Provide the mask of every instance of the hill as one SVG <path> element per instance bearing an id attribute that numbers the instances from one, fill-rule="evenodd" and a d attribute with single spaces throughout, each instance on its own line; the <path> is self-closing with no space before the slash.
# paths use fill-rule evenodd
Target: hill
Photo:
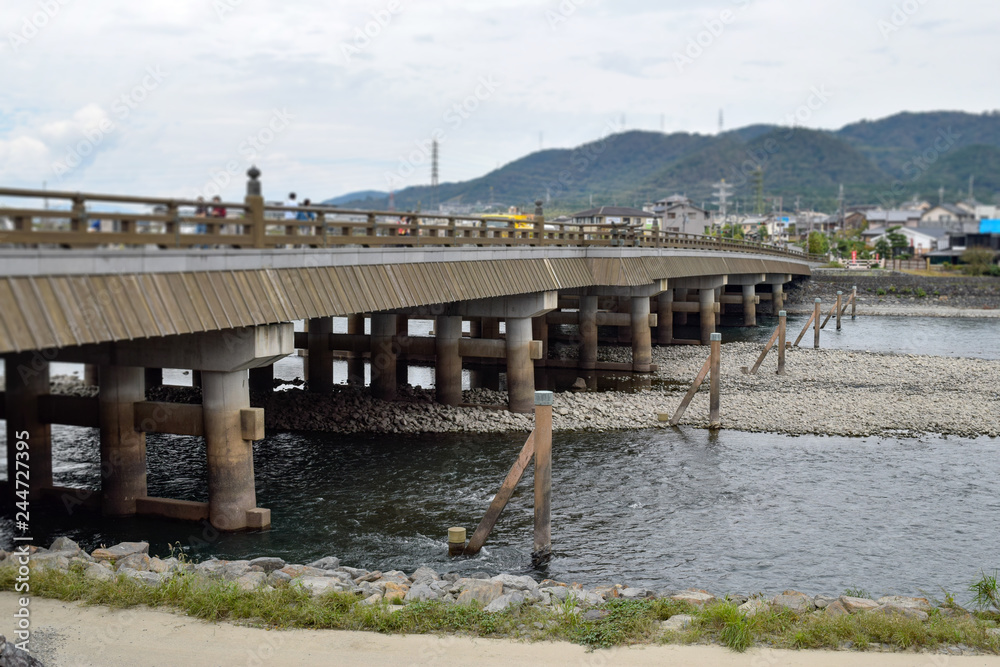
<path id="1" fill-rule="evenodd" d="M 440 184 L 437 193 L 437 201 L 463 203 L 489 202 L 532 208 L 535 199 L 542 199 L 551 213 L 571 212 L 594 203 L 638 206 L 675 193 L 685 194 L 698 203 L 712 202 L 713 184 L 723 178 L 735 186 L 734 197 L 746 211 L 754 198 L 753 170 L 763 168 L 765 196 L 783 198 L 784 210 L 792 210 L 797 199 L 801 207 L 834 210 L 840 184 L 844 186 L 847 204 L 900 202 L 916 194 L 936 201 L 937 188 L 944 186 L 951 200 L 968 185 L 969 176 L 975 174 L 977 199 L 990 202 L 1000 191 L 1000 112 L 977 114 L 944 112 L 904 113 L 876 121 L 860 121 L 836 131 L 754 125 L 715 135 L 627 131 L 570 149 L 547 149 L 530 154 L 470 181 Z M 398 209 L 432 208 L 434 194 L 429 186 L 414 186 L 395 193 L 395 202 Z M 386 193 L 366 191 L 349 201 L 350 194 L 337 198 L 340 205 L 383 209 L 389 201 Z"/>

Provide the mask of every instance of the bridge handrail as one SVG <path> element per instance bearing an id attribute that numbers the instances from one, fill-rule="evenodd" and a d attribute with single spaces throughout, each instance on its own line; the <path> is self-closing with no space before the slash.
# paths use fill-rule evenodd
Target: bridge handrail
<path id="1" fill-rule="evenodd" d="M 542 215 L 530 222 L 494 217 L 413 211 L 360 210 L 318 205 L 292 207 L 266 202 L 260 196 L 248 195 L 243 202 L 211 202 L 178 198 L 149 197 L 9 188 L 0 188 L 0 196 L 42 200 L 66 200 L 72 203 L 71 209 L 21 208 L 0 205 L 0 244 L 50 244 L 69 247 L 154 244 L 163 247 L 199 247 L 221 245 L 242 248 L 269 248 L 289 246 L 330 247 L 350 245 L 373 246 L 525 246 L 701 248 L 776 255 L 820 263 L 824 258 L 769 244 L 621 225 L 546 221 Z M 164 207 L 162 212 L 143 213 L 94 211 L 87 208 L 87 202 L 97 202 Z M 227 208 L 227 218 L 185 213 L 182 209 L 199 208 Z M 88 229 L 91 220 L 116 221 L 120 230 L 95 232 Z M 313 219 L 284 218 L 286 213 L 311 214 Z M 3 229 L 2 218 L 9 218 L 11 229 Z"/>

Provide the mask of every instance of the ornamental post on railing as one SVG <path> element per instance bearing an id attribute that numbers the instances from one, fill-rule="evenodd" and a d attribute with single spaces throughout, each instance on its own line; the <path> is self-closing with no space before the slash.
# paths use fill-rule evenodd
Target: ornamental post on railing
<path id="1" fill-rule="evenodd" d="M 87 232 L 87 225 L 85 204 L 83 198 L 78 195 L 73 197 L 72 209 L 70 223 L 70 230 L 76 232 Z"/>
<path id="2" fill-rule="evenodd" d="M 245 201 L 245 213 L 250 229 L 253 248 L 264 248 L 266 231 L 264 216 L 264 202 L 261 192 L 261 184 L 258 179 L 261 174 L 260 170 L 253 164 L 246 173 L 248 177 Z"/>
<path id="3" fill-rule="evenodd" d="M 534 223 L 536 240 L 538 245 L 542 244 L 544 236 L 544 222 L 543 203 L 540 199 L 535 201 Z"/>

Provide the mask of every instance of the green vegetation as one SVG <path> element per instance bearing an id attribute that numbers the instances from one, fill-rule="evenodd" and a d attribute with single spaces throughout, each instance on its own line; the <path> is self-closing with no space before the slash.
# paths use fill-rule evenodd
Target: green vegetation
<path id="1" fill-rule="evenodd" d="M 818 231 L 814 231 L 809 233 L 807 241 L 807 252 L 811 254 L 822 255 L 826 254 L 829 250 L 829 238 L 824 234 Z"/>
<path id="2" fill-rule="evenodd" d="M 845 596 L 861 598 L 869 598 L 871 597 L 869 593 L 863 589 L 859 588 L 849 588 L 844 591 L 843 595 Z"/>
<path id="3" fill-rule="evenodd" d="M 915 295 L 919 298 L 923 298 L 927 296 L 927 292 L 922 288 L 917 288 Z"/>
<path id="4" fill-rule="evenodd" d="M 384 604 L 366 606 L 353 594 L 332 593 L 313 598 L 301 588 L 284 585 L 268 591 L 243 591 L 233 582 L 208 581 L 190 574 L 178 575 L 152 588 L 122 575 L 111 581 L 86 580 L 76 564 L 68 571 L 53 569 L 32 571 L 32 591 L 40 596 L 120 608 L 169 606 L 206 621 L 230 621 L 271 628 L 339 629 L 411 634 L 452 633 L 483 637 L 569 641 L 596 648 L 655 642 L 716 642 L 741 652 L 756 644 L 787 648 L 843 648 L 848 641 L 859 650 L 880 642 L 901 650 L 963 643 L 986 651 L 1000 652 L 1000 638 L 985 633 L 991 622 L 999 619 L 995 573 L 972 586 L 987 610 L 978 617 L 962 613 L 952 616 L 935 609 L 927 622 L 904 617 L 862 613 L 832 618 L 820 612 L 800 615 L 786 609 L 765 608 L 749 617 L 729 601 L 720 601 L 699 609 L 671 599 L 639 600 L 613 599 L 601 606 L 601 613 L 585 617 L 573 597 L 550 610 L 526 605 L 491 614 L 479 607 L 422 601 L 395 608 Z M 664 634 L 658 623 L 680 613 L 694 616 L 690 630 Z M 0 590 L 14 590 L 16 572 L 14 568 L 1 568 Z M 864 590 L 852 589 L 844 593 L 867 597 Z"/>
<path id="5" fill-rule="evenodd" d="M 992 249 L 981 247 L 971 247 L 964 251 L 961 256 L 963 264 L 963 271 L 968 275 L 975 276 L 990 275 L 995 254 Z"/>
<path id="6" fill-rule="evenodd" d="M 1000 620 L 1000 593 L 997 586 L 997 570 L 990 575 L 983 573 L 981 579 L 970 586 L 970 591 L 974 593 L 973 603 L 980 609 L 990 611 Z"/>

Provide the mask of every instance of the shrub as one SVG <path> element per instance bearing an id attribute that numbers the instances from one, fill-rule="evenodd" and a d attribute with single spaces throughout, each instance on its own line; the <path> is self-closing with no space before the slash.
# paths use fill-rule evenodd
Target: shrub
<path id="1" fill-rule="evenodd" d="M 993 250 L 983 247 L 970 247 L 961 254 L 961 259 L 964 264 L 963 270 L 966 274 L 974 276 L 987 275 L 991 274 L 993 262 L 995 254 Z"/>
<path id="2" fill-rule="evenodd" d="M 915 293 L 917 297 L 922 298 L 927 296 L 927 292 L 922 288 L 917 288 L 916 292 Z"/>
<path id="3" fill-rule="evenodd" d="M 884 296 L 886 294 L 886 290 L 880 287 L 876 289 L 876 294 L 880 296 Z"/>

